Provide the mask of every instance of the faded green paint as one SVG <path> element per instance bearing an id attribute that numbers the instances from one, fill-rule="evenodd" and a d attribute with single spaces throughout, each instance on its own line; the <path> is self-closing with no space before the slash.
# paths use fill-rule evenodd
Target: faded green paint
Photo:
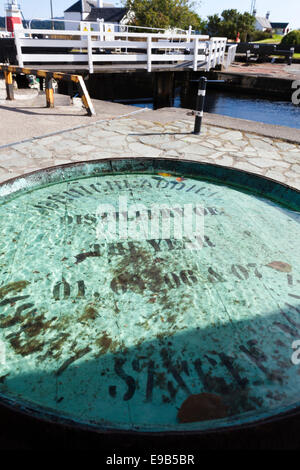
<path id="1" fill-rule="evenodd" d="M 99 428 L 134 429 L 145 431 L 202 430 L 246 423 L 299 407 L 300 368 L 291 362 L 293 341 L 300 339 L 300 200 L 298 192 L 257 177 L 208 165 L 180 162 L 141 160 L 122 160 L 81 165 L 34 175 L 1 186 L 0 216 L 1 224 L 0 253 L 0 338 L 6 349 L 6 364 L 0 364 L 0 391 L 2 400 L 44 415 L 48 414 Z M 204 230 L 203 245 L 188 249 L 186 240 L 136 240 L 132 239 L 106 240 L 97 238 L 98 204 L 112 204 L 117 208 L 119 196 L 127 197 L 128 205 L 142 203 L 148 208 L 154 203 L 173 205 L 200 204 L 204 209 Z"/>

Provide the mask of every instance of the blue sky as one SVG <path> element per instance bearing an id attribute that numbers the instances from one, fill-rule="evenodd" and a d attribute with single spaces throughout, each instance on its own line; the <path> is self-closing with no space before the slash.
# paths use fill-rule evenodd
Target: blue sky
<path id="1" fill-rule="evenodd" d="M 264 16 L 267 11 L 271 11 L 271 21 L 289 21 L 294 28 L 300 28 L 300 0 L 288 0 L 284 1 L 280 0 L 257 0 L 257 11 L 260 16 Z M 241 11 L 249 11 L 251 4 L 251 0 L 231 0 L 227 1 L 221 0 L 202 0 L 201 5 L 197 10 L 201 17 L 205 17 L 208 15 L 216 13 L 221 13 L 224 9 L 235 8 Z M 19 0 L 22 7 L 23 13 L 26 18 L 39 17 L 45 18 L 50 16 L 50 0 Z M 63 16 L 63 10 L 67 8 L 77 0 L 53 0 L 54 16 Z M 4 15 L 4 4 L 6 4 L 6 0 L 0 0 L 0 15 Z M 115 0 L 115 4 L 118 5 L 118 0 Z"/>

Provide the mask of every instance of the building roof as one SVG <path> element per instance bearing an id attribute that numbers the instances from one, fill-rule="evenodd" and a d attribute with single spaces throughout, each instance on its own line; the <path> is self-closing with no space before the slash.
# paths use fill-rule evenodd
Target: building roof
<path id="1" fill-rule="evenodd" d="M 264 28 L 268 29 L 272 29 L 270 21 L 265 17 L 260 17 L 256 16 L 256 21 Z"/>
<path id="2" fill-rule="evenodd" d="M 89 13 L 95 8 L 97 7 L 97 1 L 95 0 L 79 0 L 68 8 L 65 12 L 72 12 Z M 108 4 L 103 3 L 105 7 L 112 7 L 112 4 L 108 3 Z"/>
<path id="3" fill-rule="evenodd" d="M 93 8 L 85 20 L 86 21 L 95 21 L 98 19 L 102 19 L 106 22 L 117 23 L 121 21 L 128 12 L 129 10 L 126 8 L 119 8 L 113 7 L 115 8 Z"/>
<path id="4" fill-rule="evenodd" d="M 271 22 L 271 24 L 272 28 L 285 29 L 287 28 L 289 24 L 288 22 L 284 23 L 276 22 Z"/>
<path id="5" fill-rule="evenodd" d="M 66 8 L 65 12 L 78 12 L 82 13 L 84 10 L 83 5 L 85 8 L 85 4 L 88 8 L 89 5 L 87 4 L 90 3 L 85 1 L 85 0 L 82 3 L 82 0 L 79 0 L 67 9 Z M 91 9 L 91 8 L 87 11 L 89 12 Z"/>

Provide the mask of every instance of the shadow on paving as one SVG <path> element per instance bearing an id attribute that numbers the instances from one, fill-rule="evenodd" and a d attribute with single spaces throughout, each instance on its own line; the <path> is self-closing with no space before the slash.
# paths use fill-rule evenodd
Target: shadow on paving
<path id="1" fill-rule="evenodd" d="M 2 109 L 8 111 L 14 112 L 27 115 L 31 115 L 38 116 L 36 115 L 45 116 L 56 116 L 54 115 L 61 116 L 70 117 L 74 116 L 77 117 L 86 116 L 82 114 L 83 115 L 72 113 L 67 113 L 55 112 L 55 108 L 51 109 L 51 111 L 49 112 L 37 112 L 26 110 L 20 107 L 21 108 L 15 107 L 10 107 L 2 105 L 0 105 L 0 109 Z M 38 110 L 43 109 L 47 109 L 44 107 L 36 107 L 32 108 L 30 109 L 34 109 Z M 81 111 L 81 109 L 78 110 Z"/>

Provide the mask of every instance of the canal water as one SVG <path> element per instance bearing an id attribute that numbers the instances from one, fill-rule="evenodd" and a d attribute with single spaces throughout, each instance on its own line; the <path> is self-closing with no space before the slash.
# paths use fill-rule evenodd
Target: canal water
<path id="1" fill-rule="evenodd" d="M 205 110 L 206 112 L 218 114 L 270 124 L 290 127 L 300 129 L 300 106 L 295 106 L 291 102 L 257 98 L 247 95 L 238 95 L 228 92 L 221 92 L 212 90 L 208 90 L 206 99 Z M 139 101 L 129 103 L 139 107 L 147 107 L 153 109 L 153 102 L 151 98 Z M 174 106 L 180 108 L 181 104 L 180 96 L 176 95 L 174 102 Z"/>

